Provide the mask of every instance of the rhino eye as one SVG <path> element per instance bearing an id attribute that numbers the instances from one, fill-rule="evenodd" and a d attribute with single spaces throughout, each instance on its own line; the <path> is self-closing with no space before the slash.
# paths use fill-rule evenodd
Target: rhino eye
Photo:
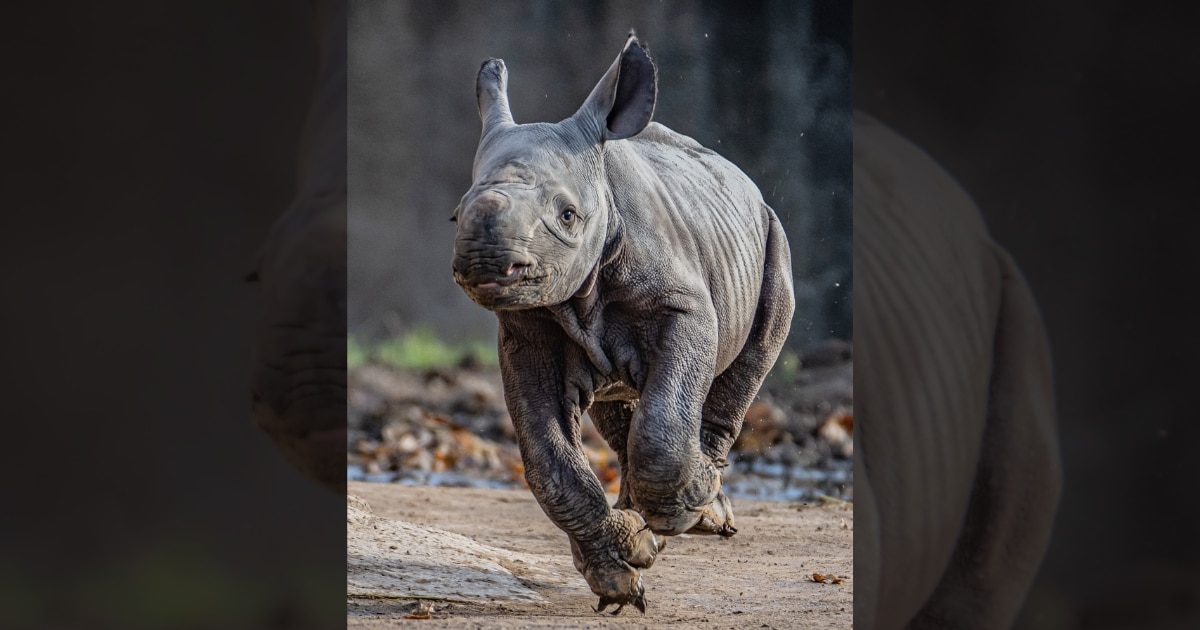
<path id="1" fill-rule="evenodd" d="M 576 214 L 576 209 L 572 206 L 568 206 L 563 209 L 560 215 L 560 221 L 566 226 L 570 226 L 574 221 Z"/>

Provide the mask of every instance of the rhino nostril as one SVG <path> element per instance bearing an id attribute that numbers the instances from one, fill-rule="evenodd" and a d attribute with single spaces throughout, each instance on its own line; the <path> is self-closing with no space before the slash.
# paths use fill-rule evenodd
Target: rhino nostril
<path id="1" fill-rule="evenodd" d="M 522 273 L 526 272 L 530 266 L 529 264 L 519 263 L 515 263 L 510 265 L 507 269 L 505 273 L 505 277 L 511 277 L 515 274 Z"/>
<path id="2" fill-rule="evenodd" d="M 466 275 L 466 270 L 468 266 L 465 262 L 456 257 L 452 262 L 452 273 L 460 275 Z"/>
<path id="3" fill-rule="evenodd" d="M 502 278 L 499 279 L 500 282 L 505 284 L 514 283 L 524 278 L 529 270 L 532 268 L 532 265 L 524 263 L 511 263 L 505 270 Z"/>

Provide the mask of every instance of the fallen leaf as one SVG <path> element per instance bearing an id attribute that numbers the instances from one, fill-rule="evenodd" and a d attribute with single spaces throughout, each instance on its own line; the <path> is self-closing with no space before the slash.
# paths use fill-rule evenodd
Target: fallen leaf
<path id="1" fill-rule="evenodd" d="M 839 410 L 828 416 L 822 424 L 818 431 L 819 436 L 844 457 L 850 457 L 853 453 L 853 417 L 851 413 L 845 410 Z"/>
<path id="2" fill-rule="evenodd" d="M 414 607 L 411 613 L 405 616 L 406 619 L 430 619 L 433 608 L 432 602 L 425 600 L 427 601 L 419 601 Z"/>

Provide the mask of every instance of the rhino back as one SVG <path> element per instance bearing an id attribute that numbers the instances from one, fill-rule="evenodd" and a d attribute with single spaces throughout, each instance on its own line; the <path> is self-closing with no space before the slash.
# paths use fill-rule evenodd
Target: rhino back
<path id="1" fill-rule="evenodd" d="M 647 264 L 670 264 L 679 282 L 699 282 L 712 300 L 717 320 L 721 350 L 717 367 L 724 368 L 745 342 L 754 319 L 763 277 L 767 232 L 774 215 L 749 177 L 727 160 L 693 140 L 653 122 L 636 137 L 607 146 L 605 159 L 616 209 L 627 229 L 627 246 L 637 250 Z"/>

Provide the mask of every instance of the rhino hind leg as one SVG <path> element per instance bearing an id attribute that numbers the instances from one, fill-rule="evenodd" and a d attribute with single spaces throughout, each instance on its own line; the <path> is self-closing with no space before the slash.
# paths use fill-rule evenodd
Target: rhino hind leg
<path id="1" fill-rule="evenodd" d="M 628 482 L 628 469 L 626 451 L 626 445 L 633 412 L 633 403 L 619 401 L 594 402 L 589 411 L 592 421 L 612 450 L 617 454 L 620 473 L 620 490 L 613 509 L 632 509 L 633 505 L 629 495 Z"/>
<path id="2" fill-rule="evenodd" d="M 742 350 L 729 367 L 715 378 L 704 405 L 701 427 L 701 452 L 720 469 L 724 468 L 728 453 L 739 433 L 746 413 L 781 351 L 789 330 L 794 310 L 790 255 L 781 226 L 769 208 L 770 220 L 763 282 L 752 331 Z M 736 533 L 731 505 L 722 490 L 711 504 L 697 508 L 702 518 L 686 533 L 695 534 L 715 534 L 727 537 Z"/>

